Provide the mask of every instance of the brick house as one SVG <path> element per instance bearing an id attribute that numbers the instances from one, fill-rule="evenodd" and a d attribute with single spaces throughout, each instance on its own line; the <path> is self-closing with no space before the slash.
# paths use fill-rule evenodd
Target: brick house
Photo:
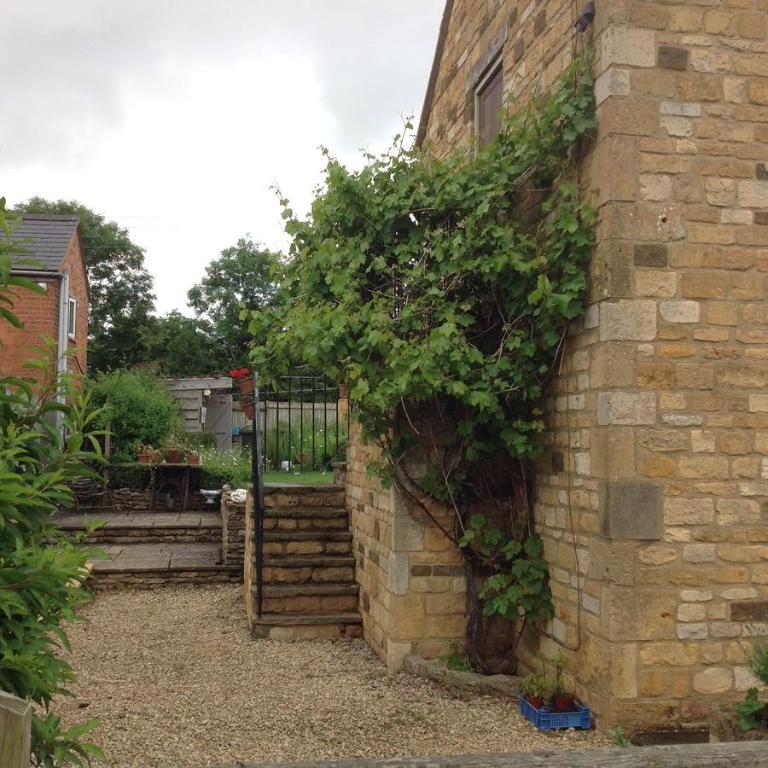
<path id="1" fill-rule="evenodd" d="M 0 324 L 0 376 L 30 376 L 31 372 L 23 364 L 36 354 L 35 350 L 47 337 L 56 340 L 57 359 L 52 361 L 60 372 L 86 373 L 89 292 L 87 275 L 77 218 L 71 216 L 22 214 L 21 221 L 12 238 L 23 246 L 25 252 L 16 262 L 13 272 L 26 276 L 36 281 L 46 292 L 41 294 L 27 290 L 14 289 L 14 311 L 25 325 L 18 329 L 6 323 Z M 68 350 L 74 351 L 68 359 L 61 356 Z M 34 265 L 24 264 L 21 260 L 35 261 Z"/>
<path id="2" fill-rule="evenodd" d="M 536 524 L 545 541 L 557 617 L 527 638 L 521 663 L 530 669 L 537 651 L 549 660 L 562 651 L 577 694 L 593 708 L 602 731 L 620 724 L 632 732 L 662 728 L 704 728 L 710 711 L 733 704 L 754 681 L 746 665 L 751 639 L 768 634 L 768 312 L 765 305 L 768 262 L 768 47 L 765 0 L 687 2 L 598 0 L 593 24 L 584 35 L 573 30 L 583 2 L 567 0 L 447 0 L 418 138 L 423 150 L 439 155 L 489 139 L 497 128 L 496 114 L 504 99 L 514 106 L 552 85 L 571 59 L 575 45 L 594 42 L 599 129 L 579 168 L 584 191 L 599 214 L 586 318 L 573 328 L 563 366 L 546 399 L 546 451 L 538 466 Z M 397 669 L 410 652 L 433 658 L 444 654 L 464 638 L 466 609 L 461 558 L 433 526 L 415 520 L 395 491 L 382 489 L 364 470 L 372 449 L 353 438 L 349 453 L 347 500 L 352 522 L 365 637 L 390 666 Z"/>

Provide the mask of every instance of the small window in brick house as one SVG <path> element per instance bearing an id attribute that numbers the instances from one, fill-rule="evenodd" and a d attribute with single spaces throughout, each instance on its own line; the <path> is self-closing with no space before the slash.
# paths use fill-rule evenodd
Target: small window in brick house
<path id="1" fill-rule="evenodd" d="M 501 112 L 503 104 L 503 71 L 502 62 L 498 61 L 490 68 L 488 72 L 478 85 L 475 92 L 475 100 L 476 134 L 480 147 L 489 144 L 498 133 L 501 126 Z"/>
<path id="2" fill-rule="evenodd" d="M 73 298 L 69 298 L 68 303 L 68 314 L 67 321 L 68 335 L 69 339 L 74 340 L 76 339 L 76 326 L 77 304 L 77 300 Z"/>

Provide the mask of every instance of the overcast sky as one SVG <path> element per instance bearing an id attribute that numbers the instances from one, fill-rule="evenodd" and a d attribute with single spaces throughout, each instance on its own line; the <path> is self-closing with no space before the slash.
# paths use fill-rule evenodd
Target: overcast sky
<path id="1" fill-rule="evenodd" d="M 4 82 L 0 108 L 0 192 L 13 204 L 35 195 L 78 200 L 129 228 L 133 240 L 146 249 L 148 267 L 154 276 L 159 312 L 177 308 L 188 314 L 185 291 L 202 277 L 205 265 L 245 232 L 271 247 L 286 247 L 276 197 L 269 188 L 277 184 L 299 212 L 307 209 L 322 166 L 321 143 L 347 162 L 357 162 L 358 148 L 381 149 L 402 126 L 402 117 L 421 108 L 445 0 L 62 0 L 21 0 L 1 3 L 0 66 Z"/>

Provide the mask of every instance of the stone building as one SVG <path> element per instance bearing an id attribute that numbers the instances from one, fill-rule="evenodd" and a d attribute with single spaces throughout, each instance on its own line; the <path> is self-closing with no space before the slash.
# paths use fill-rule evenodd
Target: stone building
<path id="1" fill-rule="evenodd" d="M 530 668 L 538 651 L 549 660 L 562 651 L 578 696 L 592 707 L 602 730 L 621 724 L 630 731 L 705 726 L 709 712 L 736 701 L 753 682 L 745 660 L 752 639 L 768 635 L 768 306 L 768 77 L 767 0 L 597 0 L 594 22 L 583 35 L 573 28 L 584 3 L 561 0 L 448 0 L 418 135 L 423 150 L 442 155 L 493 135 L 495 110 L 504 97 L 512 107 L 549 88 L 571 60 L 576 45 L 594 42 L 599 129 L 579 169 L 584 192 L 599 214 L 586 317 L 571 333 L 561 372 L 547 396 L 547 449 L 538 466 L 537 526 L 544 538 L 557 616 L 527 640 L 522 663 Z M 347 501 L 352 521 L 365 636 L 392 668 L 408 653 L 439 657 L 463 639 L 465 623 L 464 577 L 460 554 L 434 528 L 415 519 L 395 492 L 381 489 L 364 471 L 370 449 L 353 439 L 349 455 Z"/>
<path id="2" fill-rule="evenodd" d="M 14 311 L 24 324 L 22 328 L 16 328 L 7 323 L 0 324 L 0 376 L 30 377 L 33 373 L 23 365 L 30 359 L 40 355 L 39 347 L 49 338 L 56 342 L 56 359 L 50 362 L 61 372 L 85 373 L 87 352 L 89 295 L 86 267 L 76 217 L 45 214 L 22 214 L 20 222 L 13 234 L 13 239 L 23 247 L 25 253 L 13 262 L 13 273 L 29 277 L 44 289 L 43 293 L 13 288 Z"/>

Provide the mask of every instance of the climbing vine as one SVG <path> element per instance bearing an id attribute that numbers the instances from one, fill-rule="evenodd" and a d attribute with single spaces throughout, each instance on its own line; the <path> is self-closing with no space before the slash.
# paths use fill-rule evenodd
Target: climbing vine
<path id="1" fill-rule="evenodd" d="M 352 172 L 328 154 L 324 182 L 305 221 L 294 215 L 287 200 L 281 200 L 292 247 L 280 310 L 283 332 L 270 335 L 253 351 L 256 368 L 269 377 L 279 375 L 299 360 L 345 381 L 365 437 L 381 446 L 380 475 L 407 495 L 417 514 L 429 515 L 464 552 L 471 573 L 470 590 L 476 604 L 470 624 L 469 645 L 477 654 L 483 614 L 535 623 L 553 614 L 542 540 L 533 532 L 533 474 L 530 463 L 540 449 L 542 395 L 563 351 L 569 322 L 584 312 L 585 270 L 594 242 L 594 212 L 580 200 L 574 169 L 578 151 L 596 125 L 590 55 L 574 60 L 551 93 L 504 119 L 500 135 L 486 148 L 441 159 L 405 147 L 401 136 L 384 156 L 369 156 L 362 170 Z M 250 331 L 259 340 L 261 328 L 275 320 L 254 313 Z M 448 525 L 436 508 L 451 509 Z"/>

